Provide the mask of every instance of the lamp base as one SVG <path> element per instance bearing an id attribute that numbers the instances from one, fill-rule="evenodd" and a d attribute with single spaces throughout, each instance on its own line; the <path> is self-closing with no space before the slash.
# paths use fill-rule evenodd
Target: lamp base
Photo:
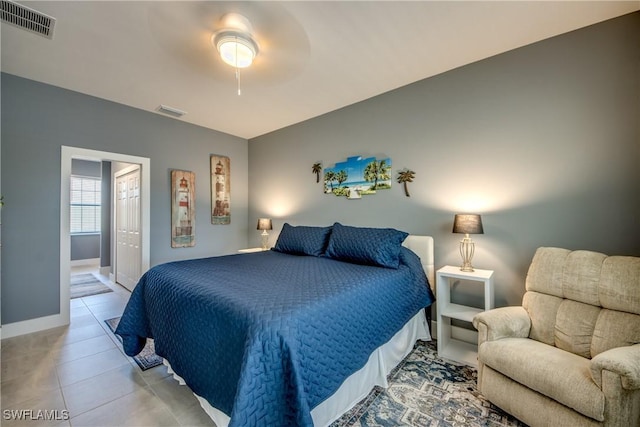
<path id="1" fill-rule="evenodd" d="M 471 265 L 465 265 L 463 264 L 460 268 L 461 271 L 466 272 L 473 272 L 475 271 Z"/>
<path id="2" fill-rule="evenodd" d="M 460 242 L 460 252 L 463 262 L 460 268 L 461 271 L 468 272 L 473 272 L 474 270 L 471 261 L 474 255 L 475 245 L 471 238 L 470 239 L 467 233 L 465 237 Z"/>
<path id="3" fill-rule="evenodd" d="M 268 246 L 268 240 L 269 234 L 268 234 L 265 229 L 261 235 L 261 240 L 262 250 L 265 251 L 269 249 Z"/>

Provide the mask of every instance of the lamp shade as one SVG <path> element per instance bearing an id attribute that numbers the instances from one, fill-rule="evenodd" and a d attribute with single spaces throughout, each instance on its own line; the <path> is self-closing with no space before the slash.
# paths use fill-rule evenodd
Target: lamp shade
<path id="1" fill-rule="evenodd" d="M 257 226 L 257 230 L 272 230 L 272 220 L 268 218 L 260 218 L 258 221 Z"/>
<path id="2" fill-rule="evenodd" d="M 455 214 L 454 222 L 453 227 L 453 233 L 474 234 L 483 234 L 483 227 L 481 217 L 479 214 Z"/>

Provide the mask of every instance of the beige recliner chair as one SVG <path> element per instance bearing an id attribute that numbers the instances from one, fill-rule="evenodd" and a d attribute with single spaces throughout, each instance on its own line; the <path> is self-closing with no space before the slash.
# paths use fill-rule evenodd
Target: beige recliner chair
<path id="1" fill-rule="evenodd" d="M 640 257 L 611 256 L 589 251 L 572 251 L 556 248 L 538 248 L 528 271 L 522 307 L 504 307 L 477 314 L 472 322 L 478 330 L 478 387 L 480 392 L 494 404 L 531 426 L 640 426 Z"/>

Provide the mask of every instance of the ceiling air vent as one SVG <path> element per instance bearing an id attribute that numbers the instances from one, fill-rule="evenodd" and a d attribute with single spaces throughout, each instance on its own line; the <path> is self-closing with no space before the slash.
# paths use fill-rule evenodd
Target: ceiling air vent
<path id="1" fill-rule="evenodd" d="M 52 40 L 56 19 L 22 5 L 6 0 L 0 0 L 0 19 L 4 22 L 11 24 L 26 30 L 43 36 Z"/>
<path id="2" fill-rule="evenodd" d="M 187 112 L 176 108 L 161 104 L 156 110 L 159 112 L 175 117 L 181 117 L 186 114 L 187 114 Z"/>

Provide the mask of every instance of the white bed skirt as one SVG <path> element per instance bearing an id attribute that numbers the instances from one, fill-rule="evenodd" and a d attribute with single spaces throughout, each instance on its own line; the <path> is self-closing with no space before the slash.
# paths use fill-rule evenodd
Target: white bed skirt
<path id="1" fill-rule="evenodd" d="M 366 397 L 374 386 L 388 387 L 387 376 L 411 351 L 417 340 L 431 340 L 424 310 L 420 310 L 408 323 L 387 342 L 373 352 L 365 366 L 347 378 L 335 393 L 314 408 L 311 412 L 314 426 L 327 426 L 337 419 L 361 400 Z M 212 406 L 203 398 L 194 393 L 202 407 L 218 427 L 227 427 L 230 420 L 229 416 Z M 172 375 L 181 385 L 185 385 L 185 381 L 174 372 L 166 359 L 164 363 Z"/>

